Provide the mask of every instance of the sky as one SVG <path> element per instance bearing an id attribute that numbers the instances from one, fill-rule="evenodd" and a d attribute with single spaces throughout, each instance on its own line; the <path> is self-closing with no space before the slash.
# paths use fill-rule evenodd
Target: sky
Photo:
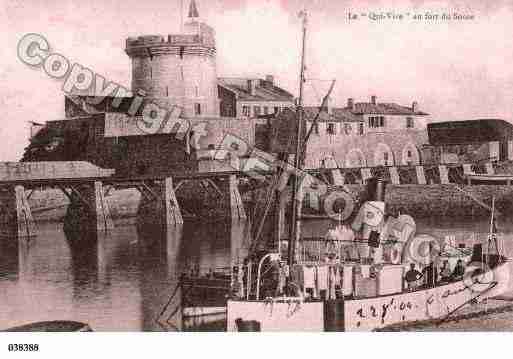
<path id="1" fill-rule="evenodd" d="M 471 0 L 453 1 L 391 0 L 387 1 L 311 0 L 196 0 L 202 20 L 216 29 L 218 76 L 263 76 L 273 73 L 279 85 L 297 95 L 301 30 L 300 9 L 308 10 L 309 18 L 306 52 L 307 80 L 305 87 L 305 103 L 312 105 L 319 104 L 332 79 L 338 80 L 332 96 L 332 106 L 344 106 L 351 96 L 357 102 L 369 101 L 370 95 L 376 95 L 379 101 L 409 105 L 416 100 L 422 110 L 430 113 L 433 121 L 462 120 L 480 118 L 500 118 L 513 121 L 513 0 L 485 2 Z M 88 0 L 0 0 L 0 104 L 3 109 L 3 124 L 0 128 L 0 161 L 18 161 L 28 141 L 29 129 L 28 121 L 44 122 L 63 118 L 64 96 L 60 88 L 62 83 L 47 76 L 42 70 L 28 67 L 17 58 L 17 44 L 26 33 L 38 33 L 44 35 L 53 50 L 122 85 L 130 86 L 130 62 L 124 51 L 125 39 L 129 36 L 178 33 L 181 25 L 181 8 L 185 18 L 189 0 L 152 0 Z M 427 14 L 472 14 L 475 20 L 412 20 L 413 14 Z M 348 13 L 378 14 L 387 12 L 406 15 L 403 20 L 372 20 L 362 17 L 349 21 Z"/>

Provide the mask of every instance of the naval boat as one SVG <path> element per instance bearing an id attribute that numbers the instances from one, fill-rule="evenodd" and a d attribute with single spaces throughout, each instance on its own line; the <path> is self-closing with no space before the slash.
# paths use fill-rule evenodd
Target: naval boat
<path id="1" fill-rule="evenodd" d="M 452 236 L 441 239 L 425 234 L 417 234 L 414 220 L 405 214 L 397 217 L 383 215 L 385 186 L 384 181 L 377 181 L 379 188 L 372 201 L 364 202 L 350 226 L 338 226 L 330 230 L 324 239 L 300 241 L 298 259 L 291 263 L 285 261 L 286 253 L 272 252 L 262 255 L 256 266 L 249 263 L 241 269 L 246 272 L 239 276 L 239 292 L 227 301 L 227 331 L 371 331 L 400 323 L 443 320 L 465 307 L 502 294 L 510 290 L 510 275 L 513 263 L 501 253 L 493 214 L 491 219 L 490 232 L 486 242 L 474 244 L 473 248 L 466 248 L 463 243 L 456 244 Z M 376 187 L 376 181 L 369 181 L 368 187 Z M 263 272 L 271 273 L 271 279 L 266 279 Z"/>
<path id="2" fill-rule="evenodd" d="M 301 236 L 301 214 L 303 194 L 300 173 L 303 167 L 305 149 L 304 145 L 317 124 L 317 115 L 305 137 L 303 130 L 303 88 L 305 80 L 305 43 L 307 26 L 306 13 L 302 11 L 303 21 L 303 36 L 299 96 L 294 116 L 290 116 L 295 122 L 283 128 L 296 128 L 294 150 L 285 142 L 277 157 L 285 159 L 293 153 L 295 173 L 292 177 L 292 217 L 287 245 L 278 245 L 278 250 L 261 253 L 250 253 L 232 277 L 234 286 L 227 301 L 227 331 L 369 331 L 400 323 L 445 319 L 466 306 L 500 295 L 509 290 L 512 262 L 500 253 L 493 202 L 491 212 L 490 229 L 487 242 L 477 244 L 470 248 L 424 234 L 417 234 L 415 221 L 405 214 L 394 216 L 386 212 L 386 181 L 376 178 L 368 178 L 366 200 L 360 200 L 352 220 L 329 230 L 327 237 L 317 240 L 307 240 Z M 281 218 L 285 218 L 285 211 L 276 199 L 276 210 Z M 318 112 L 327 106 L 334 81 Z M 270 195 L 264 213 L 268 213 L 271 202 Z M 286 142 L 290 136 L 281 133 Z M 280 183 L 288 183 L 287 177 Z M 255 242 L 260 237 L 257 231 Z M 280 238 L 281 228 L 277 232 Z"/>

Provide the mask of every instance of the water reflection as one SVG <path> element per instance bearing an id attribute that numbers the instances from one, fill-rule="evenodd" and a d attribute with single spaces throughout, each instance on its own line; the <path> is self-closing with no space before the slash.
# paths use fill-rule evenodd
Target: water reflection
<path id="1" fill-rule="evenodd" d="M 105 291 L 105 287 L 108 286 L 105 242 L 108 240 L 105 235 L 82 234 L 65 232 L 65 238 L 69 248 L 73 289 L 73 296 L 75 301 L 80 301 L 84 298 L 94 299 L 99 296 Z"/>
<path id="2" fill-rule="evenodd" d="M 172 325 L 160 325 L 156 320 L 173 292 L 180 274 L 194 270 L 206 275 L 211 269 L 228 268 L 244 257 L 249 239 L 248 232 L 249 224 L 245 222 L 208 223 L 188 222 L 164 235 L 160 235 L 139 229 L 133 223 L 116 223 L 116 228 L 110 235 L 93 238 L 65 235 L 59 224 L 39 224 L 38 229 L 39 237 L 29 242 L 0 240 L 0 329 L 36 321 L 63 319 L 89 323 L 96 331 L 109 331 L 172 330 Z M 464 237 L 471 233 L 478 232 L 478 238 L 485 238 L 488 228 L 487 221 L 447 222 L 433 222 L 425 221 L 418 224 L 418 231 L 442 236 L 457 233 Z M 304 236 L 324 235 L 327 221 L 309 221 L 303 225 Z M 513 223 L 503 223 L 499 229 L 506 245 L 506 253 L 513 253 L 512 241 Z"/>
<path id="3" fill-rule="evenodd" d="M 32 239 L 26 239 L 16 240 L 12 238 L 0 238 L 0 278 L 11 280 L 19 280 L 28 269 L 28 261 L 29 249 Z"/>
<path id="4" fill-rule="evenodd" d="M 167 301 L 171 290 L 176 287 L 181 266 L 180 264 L 182 247 L 183 226 L 178 226 L 170 229 L 165 234 L 160 231 L 149 231 L 139 227 L 138 230 L 138 255 L 140 259 L 138 268 L 139 276 L 138 280 L 139 284 L 140 295 L 139 310 L 141 314 L 141 328 L 144 330 L 165 330 L 168 328 L 160 326 L 158 321 L 161 310 Z"/>

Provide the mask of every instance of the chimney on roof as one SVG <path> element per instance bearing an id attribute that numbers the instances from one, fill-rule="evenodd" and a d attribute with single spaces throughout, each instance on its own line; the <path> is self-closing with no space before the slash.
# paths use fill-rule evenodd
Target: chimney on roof
<path id="1" fill-rule="evenodd" d="M 268 84 L 273 85 L 274 85 L 274 76 L 272 75 L 266 75 L 266 78 L 265 79 Z"/>
<path id="2" fill-rule="evenodd" d="M 372 105 L 376 105 L 377 103 L 377 97 L 374 95 L 372 95 L 371 98 L 371 103 Z"/>
<path id="3" fill-rule="evenodd" d="M 257 80 L 253 79 L 248 79 L 247 82 L 247 90 L 250 94 L 251 96 L 255 96 L 256 92 L 257 82 Z"/>
<path id="4" fill-rule="evenodd" d="M 414 101 L 412 104 L 411 110 L 416 113 L 417 111 L 418 113 L 419 109 L 418 102 Z"/>
<path id="5" fill-rule="evenodd" d="M 349 110 L 353 110 L 354 108 L 354 99 L 352 98 L 348 98 L 347 102 L 347 106 Z"/>

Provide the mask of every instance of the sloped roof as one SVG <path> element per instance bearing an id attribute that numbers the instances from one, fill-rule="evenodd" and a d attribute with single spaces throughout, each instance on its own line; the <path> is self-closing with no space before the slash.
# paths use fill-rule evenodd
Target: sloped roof
<path id="1" fill-rule="evenodd" d="M 411 107 L 403 106 L 393 103 L 354 103 L 353 109 L 346 107 L 343 109 L 351 111 L 354 115 L 376 114 L 385 115 L 405 115 L 426 116 L 430 114 L 420 111 L 413 111 Z"/>
<path id="2" fill-rule="evenodd" d="M 218 78 L 218 84 L 223 87 L 234 93 L 240 101 L 275 101 L 290 102 L 294 100 L 294 96 L 287 91 L 267 81 L 260 79 L 255 79 L 256 83 L 255 92 L 253 96 L 248 90 L 247 85 L 247 81 L 252 80 L 248 78 Z"/>
<path id="3" fill-rule="evenodd" d="M 323 109 L 320 113 L 318 119 L 319 122 L 360 122 L 362 119 L 358 117 L 348 110 L 343 108 L 331 108 L 329 113 L 327 109 Z M 319 107 L 304 107 L 305 116 L 307 120 L 313 120 L 319 112 Z"/>
<path id="4" fill-rule="evenodd" d="M 428 124 L 427 128 L 429 139 L 429 143 L 436 146 L 460 144 L 464 144 L 479 143 L 495 141 L 508 141 L 513 139 L 513 125 L 505 120 L 499 119 L 478 119 L 474 120 L 437 122 Z"/>

